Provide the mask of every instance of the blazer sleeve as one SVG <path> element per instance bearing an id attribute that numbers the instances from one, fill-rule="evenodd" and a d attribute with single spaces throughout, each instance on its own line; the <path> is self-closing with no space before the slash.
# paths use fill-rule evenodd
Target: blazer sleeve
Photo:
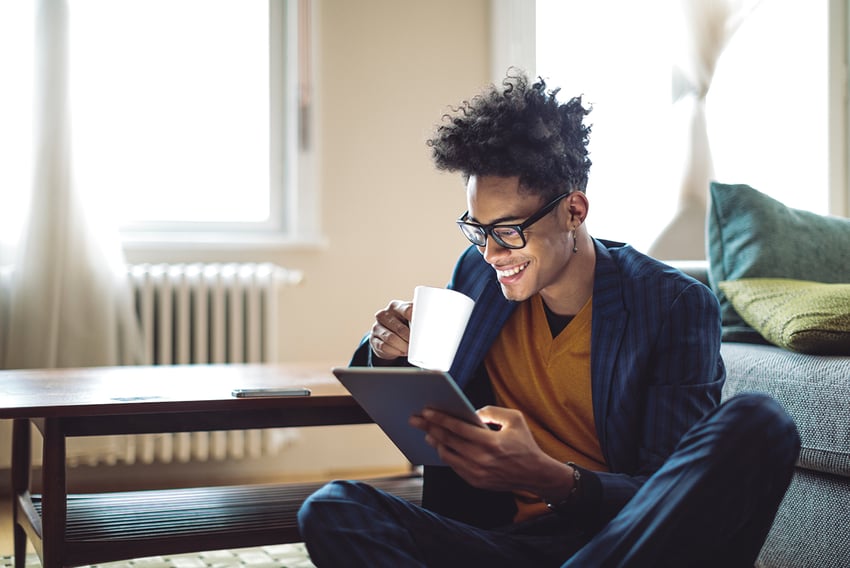
<path id="1" fill-rule="evenodd" d="M 352 367 L 367 367 L 372 366 L 372 361 L 373 353 L 368 343 L 369 335 L 368 332 L 361 340 L 351 358 L 349 364 Z"/>

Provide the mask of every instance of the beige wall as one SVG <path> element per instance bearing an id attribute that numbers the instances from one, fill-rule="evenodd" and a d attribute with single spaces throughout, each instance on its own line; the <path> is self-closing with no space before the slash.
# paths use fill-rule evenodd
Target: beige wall
<path id="1" fill-rule="evenodd" d="M 322 0 L 320 10 L 320 140 L 322 220 L 329 243 L 328 250 L 281 254 L 278 262 L 305 270 L 305 284 L 290 296 L 289 311 L 296 326 L 284 332 L 283 356 L 287 359 L 329 358 L 345 362 L 361 334 L 371 325 L 373 313 L 393 298 L 408 298 L 416 284 L 444 284 L 464 241 L 453 222 L 465 204 L 460 176 L 435 172 L 424 142 L 448 105 L 470 95 L 488 80 L 488 1 L 372 0 L 366 1 Z"/>

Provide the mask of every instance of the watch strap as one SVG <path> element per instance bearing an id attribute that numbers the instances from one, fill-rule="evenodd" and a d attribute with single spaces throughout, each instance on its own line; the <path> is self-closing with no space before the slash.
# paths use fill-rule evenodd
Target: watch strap
<path id="1" fill-rule="evenodd" d="M 570 492 L 566 497 L 556 500 L 544 499 L 544 502 L 549 509 L 550 510 L 556 513 L 567 507 L 578 498 L 580 493 L 581 481 L 581 473 L 578 467 L 572 462 L 567 462 L 566 465 L 570 466 L 573 470 L 573 486 Z"/>

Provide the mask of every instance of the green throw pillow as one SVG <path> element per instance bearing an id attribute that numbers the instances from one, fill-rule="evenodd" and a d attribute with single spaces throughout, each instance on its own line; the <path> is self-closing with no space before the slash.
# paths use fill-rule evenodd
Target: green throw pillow
<path id="1" fill-rule="evenodd" d="M 850 284 L 829 284 L 789 279 L 747 278 L 733 281 L 720 282 L 719 286 L 729 299 L 737 312 L 768 341 L 783 348 L 804 353 L 840 355 L 850 355 Z"/>
<path id="2" fill-rule="evenodd" d="M 708 257 L 710 261 L 709 280 L 720 302 L 724 341 L 737 341 L 764 342 L 761 336 L 741 318 L 717 283 L 742 278 L 782 278 L 830 283 L 850 283 L 850 219 L 818 215 L 814 213 L 790 208 L 776 200 L 746 185 L 732 185 L 712 183 L 710 187 L 711 203 L 708 221 Z"/>

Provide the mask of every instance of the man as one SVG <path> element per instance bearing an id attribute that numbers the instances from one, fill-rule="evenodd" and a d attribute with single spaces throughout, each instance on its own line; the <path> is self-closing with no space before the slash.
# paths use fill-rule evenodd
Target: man
<path id="1" fill-rule="evenodd" d="M 752 566 L 789 482 L 800 443 L 795 426 L 777 404 L 764 395 L 745 395 L 718 405 L 726 372 L 720 354 L 719 308 L 707 287 L 623 244 L 593 239 L 587 229 L 588 126 L 580 97 L 561 104 L 541 79 L 532 85 L 519 73 L 469 101 L 445 120 L 429 143 L 438 168 L 461 172 L 465 178 L 468 210 L 457 222 L 472 245 L 459 259 L 450 286 L 477 301 L 450 373 L 478 408 L 481 418 L 499 428 L 486 431 L 430 409 L 411 419 L 449 467 L 426 467 L 422 508 L 357 482 L 332 482 L 308 499 L 299 514 L 300 527 L 315 565 L 323 566 Z M 353 358 L 352 365 L 406 365 L 411 302 L 394 301 L 376 314 L 376 322 Z M 654 222 L 651 193 L 645 209 L 634 213 Z"/>

